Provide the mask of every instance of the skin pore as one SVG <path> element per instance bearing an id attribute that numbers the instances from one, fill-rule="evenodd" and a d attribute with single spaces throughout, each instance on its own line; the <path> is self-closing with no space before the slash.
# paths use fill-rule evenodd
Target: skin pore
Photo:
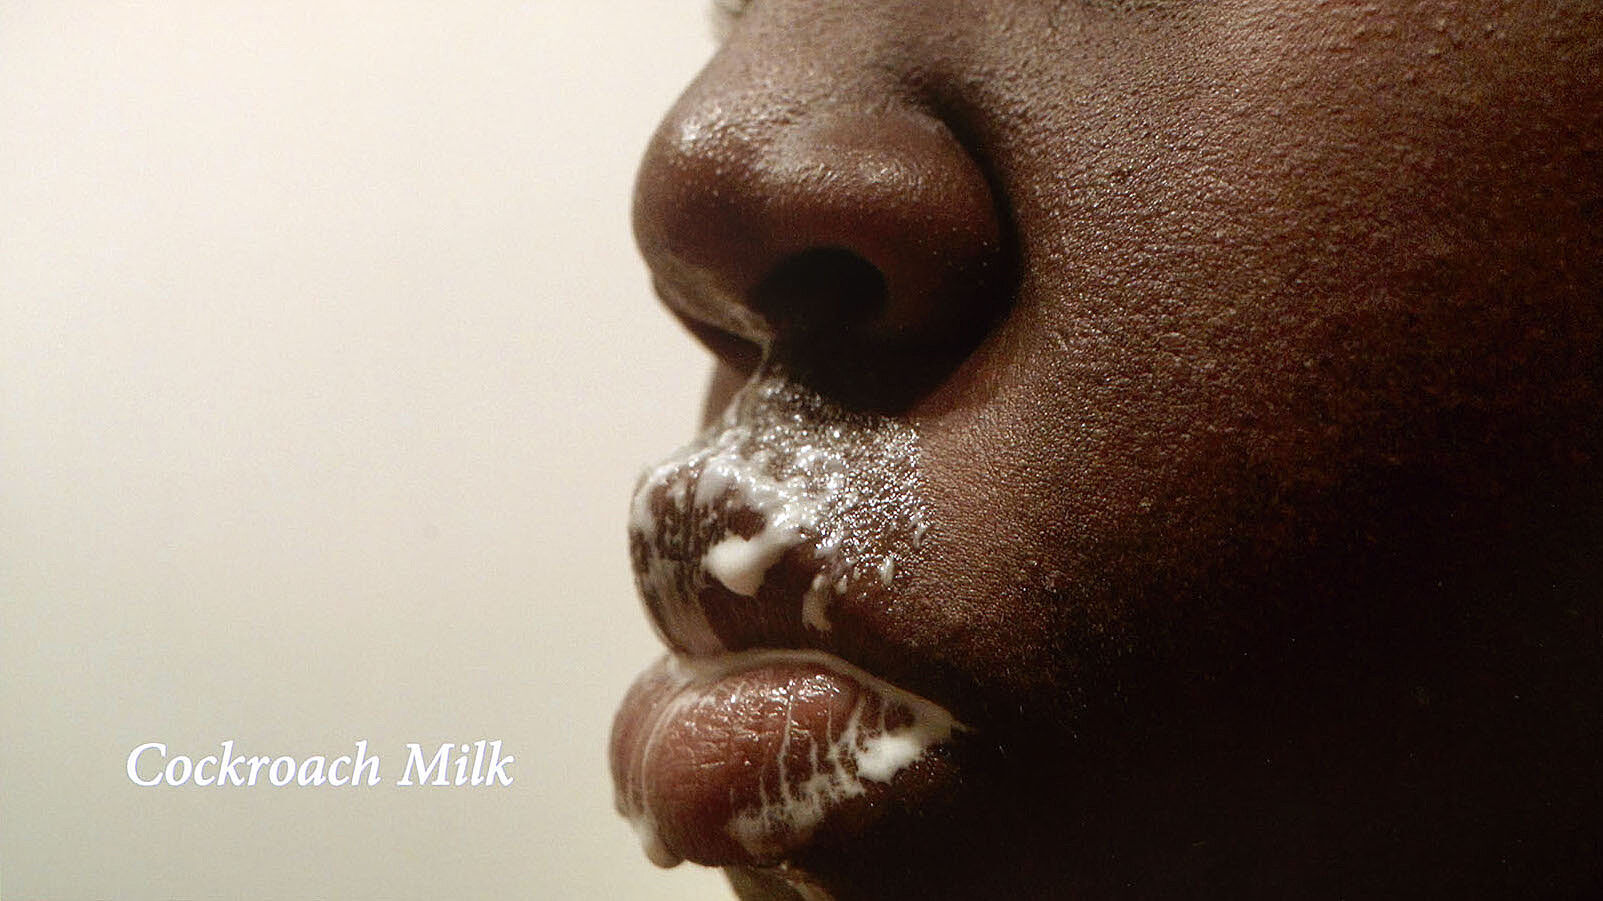
<path id="1" fill-rule="evenodd" d="M 842 841 L 819 840 L 777 866 L 732 870 L 743 897 L 793 897 L 792 883 L 839 898 L 1580 896 L 1599 885 L 1603 808 L 1603 461 L 1603 20 L 1586 1 L 1180 0 L 752 0 L 734 16 L 720 50 L 661 125 L 638 176 L 635 232 L 663 302 L 720 357 L 708 404 L 710 422 L 754 372 L 794 381 L 834 404 L 917 432 L 920 503 L 929 508 L 929 535 L 887 589 L 840 602 L 829 650 L 946 707 L 973 730 L 957 790 Z"/>

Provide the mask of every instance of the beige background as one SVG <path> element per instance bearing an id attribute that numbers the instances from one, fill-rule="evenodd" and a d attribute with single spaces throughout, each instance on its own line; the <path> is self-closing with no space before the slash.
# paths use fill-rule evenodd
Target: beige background
<path id="1" fill-rule="evenodd" d="M 655 307 L 627 235 L 627 196 L 634 163 L 654 122 L 711 49 L 702 0 L 467 2 L 0 2 L 0 693 L 0 884 L 6 898 L 695 898 L 722 895 L 722 881 L 706 871 L 651 869 L 612 809 L 603 751 L 612 711 L 632 675 L 656 653 L 627 576 L 622 519 L 638 467 L 689 437 L 705 358 Z M 517 757 L 510 789 L 141 789 L 127 781 L 123 761 L 144 740 L 201 756 L 229 737 L 255 753 L 341 754 L 365 737 L 396 780 L 404 743 L 500 738 Z"/>

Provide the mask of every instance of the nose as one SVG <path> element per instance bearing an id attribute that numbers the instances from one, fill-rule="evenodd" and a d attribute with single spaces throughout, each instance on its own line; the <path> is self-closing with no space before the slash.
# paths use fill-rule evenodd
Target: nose
<path id="1" fill-rule="evenodd" d="M 772 69 L 754 75 L 748 65 L 720 65 L 717 59 L 667 116 L 652 139 L 637 180 L 634 210 L 635 234 L 659 296 L 729 367 L 749 371 L 762 356 L 838 399 L 869 407 L 898 408 L 911 404 L 967 355 L 1006 305 L 1003 221 L 985 172 L 942 118 L 908 95 L 870 79 L 855 87 L 820 83 L 816 68 Z"/>

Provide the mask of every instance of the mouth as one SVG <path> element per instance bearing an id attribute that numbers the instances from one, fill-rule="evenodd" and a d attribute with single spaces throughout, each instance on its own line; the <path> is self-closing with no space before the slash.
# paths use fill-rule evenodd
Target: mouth
<path id="1" fill-rule="evenodd" d="M 923 551 L 929 521 L 919 479 L 917 437 L 909 426 L 883 417 L 848 412 L 765 367 L 731 402 L 724 415 L 693 444 L 646 473 L 635 491 L 630 520 L 631 558 L 642 603 L 670 654 L 639 677 L 616 716 L 610 750 L 618 808 L 636 827 L 649 858 L 665 867 L 686 860 L 717 866 L 776 866 L 818 847 L 841 847 L 950 790 L 956 782 L 955 746 L 967 731 L 945 708 L 887 680 L 883 673 L 908 661 L 888 634 L 897 620 L 898 588 Z"/>

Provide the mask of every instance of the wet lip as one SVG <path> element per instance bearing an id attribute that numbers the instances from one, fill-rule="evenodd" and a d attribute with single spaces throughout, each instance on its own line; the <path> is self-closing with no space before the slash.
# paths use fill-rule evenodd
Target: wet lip
<path id="1" fill-rule="evenodd" d="M 774 373 L 759 373 L 701 440 L 647 473 L 636 490 L 630 525 L 631 555 L 643 604 L 671 654 L 639 677 L 613 723 L 611 761 L 619 810 L 634 823 L 650 858 L 665 867 L 686 859 L 710 865 L 770 865 L 815 846 L 850 841 L 899 808 L 912 807 L 955 782 L 954 737 L 965 731 L 946 710 L 871 673 L 875 660 L 896 659 L 879 628 L 895 598 L 898 576 L 915 563 L 927 528 L 918 480 L 916 436 L 905 425 L 841 411 Z"/>
<path id="2" fill-rule="evenodd" d="M 956 776 L 947 752 L 962 728 L 944 708 L 889 684 L 823 651 L 757 650 L 702 658 L 667 657 L 638 678 L 618 713 L 611 742 L 611 763 L 619 811 L 633 823 L 652 862 L 669 867 L 685 859 L 708 865 L 772 865 L 816 843 L 846 841 L 871 828 L 894 807 L 911 805 L 946 788 Z"/>
<path id="3" fill-rule="evenodd" d="M 919 485 L 916 438 L 909 427 L 883 418 L 846 413 L 774 372 L 760 372 L 734 399 L 722 419 L 693 444 L 645 474 L 635 492 L 630 519 L 630 552 L 641 600 L 666 645 L 684 654 L 705 655 L 756 647 L 819 647 L 830 651 L 857 640 L 838 633 L 836 613 L 844 614 L 850 634 L 864 611 L 890 606 L 897 578 L 917 558 L 927 527 Z"/>

